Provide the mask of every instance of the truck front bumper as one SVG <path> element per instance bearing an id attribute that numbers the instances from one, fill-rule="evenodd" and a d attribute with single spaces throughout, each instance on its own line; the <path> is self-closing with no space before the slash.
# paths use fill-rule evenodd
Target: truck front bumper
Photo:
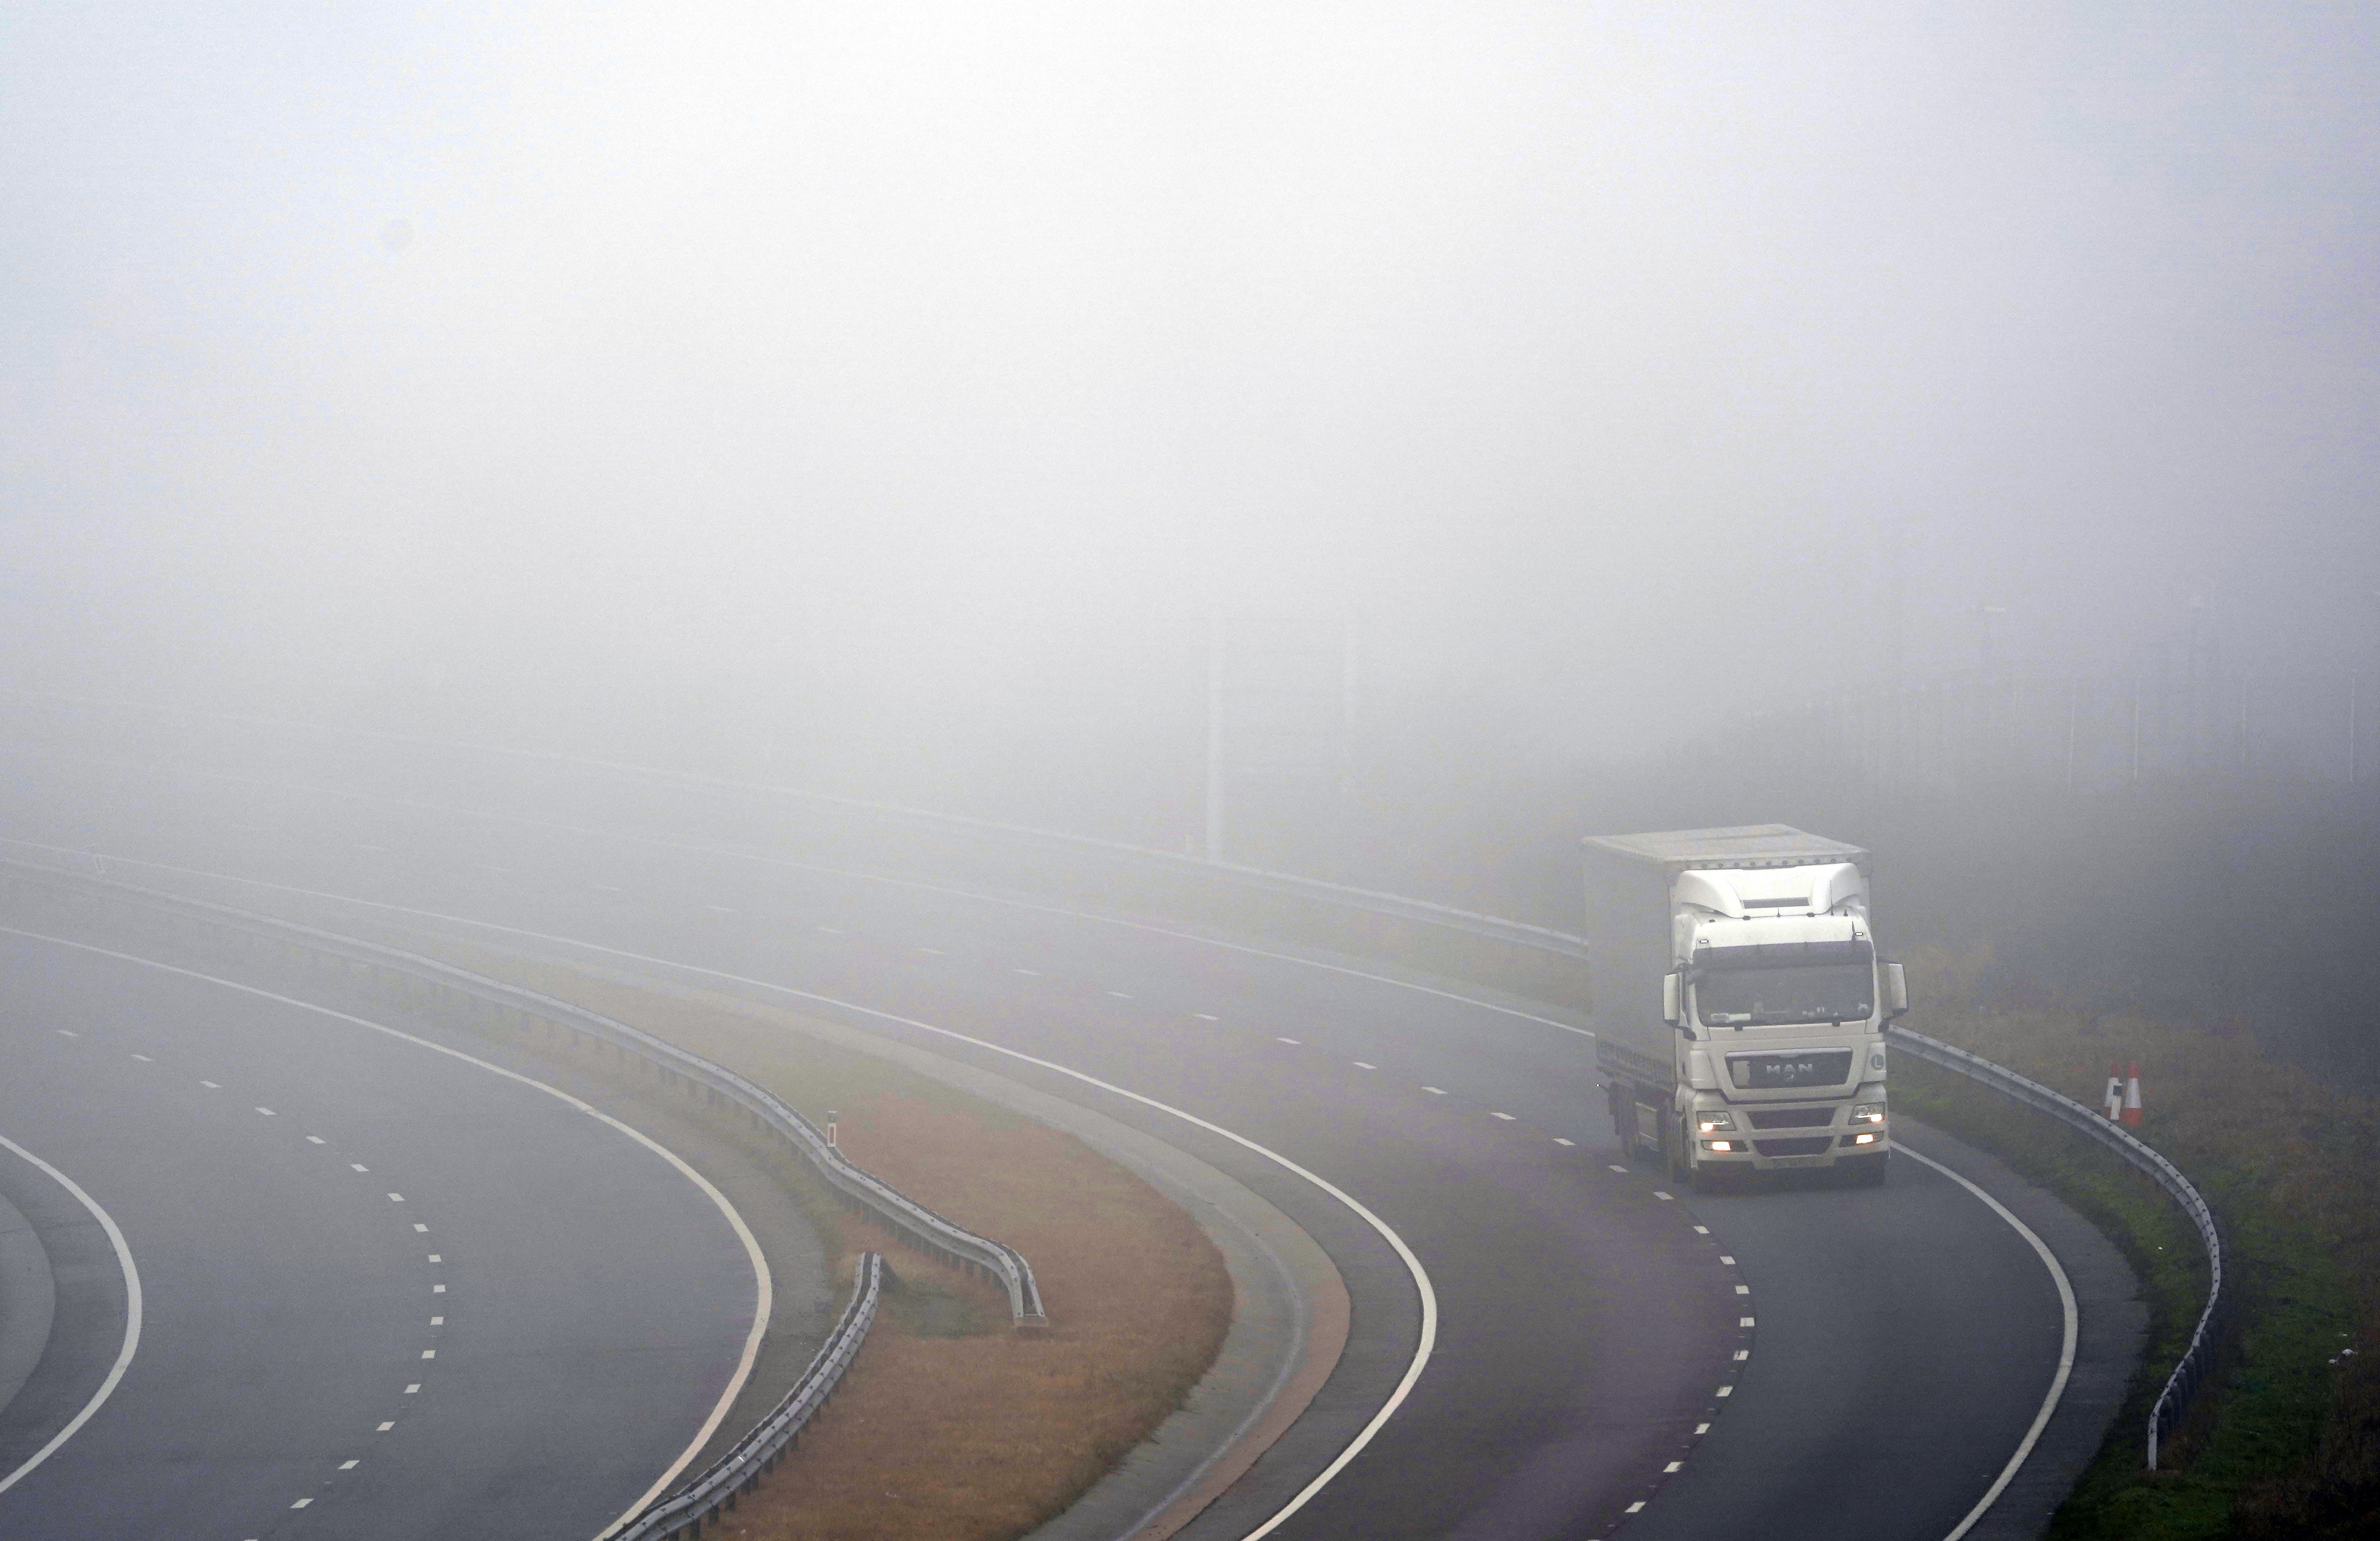
<path id="1" fill-rule="evenodd" d="M 1706 1167 L 1727 1166 L 1759 1171 L 1830 1167 L 1842 1159 L 1879 1154 L 1891 1148 L 1888 1126 L 1873 1126 L 1852 1130 L 1754 1132 L 1697 1136 L 1697 1163 Z"/>

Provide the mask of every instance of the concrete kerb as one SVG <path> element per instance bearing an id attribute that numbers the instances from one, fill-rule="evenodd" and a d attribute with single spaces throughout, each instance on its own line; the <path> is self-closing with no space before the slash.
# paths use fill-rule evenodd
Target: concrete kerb
<path id="1" fill-rule="evenodd" d="M 1073 1505 L 1029 1534 L 1027 1541 L 1160 1541 L 1180 1531 L 1246 1471 L 1312 1401 L 1339 1361 L 1350 1326 L 1350 1301 L 1343 1280 L 1320 1244 L 1279 1208 L 1208 1162 L 1102 1113 L 989 1071 L 821 1019 L 783 1012 L 785 1025 L 824 1044 L 877 1058 L 1071 1135 L 1148 1183 L 1188 1212 L 1222 1254 L 1235 1292 L 1232 1321 L 1216 1361 L 1177 1411 Z M 532 961 L 691 1001 L 716 1004 L 717 993 L 654 977 L 590 965 L 576 958 L 510 949 Z"/>
<path id="2" fill-rule="evenodd" d="M 48 1254 L 32 1224 L 4 1195 L 0 1195 L 0 1412 L 4 1412 L 34 1371 L 48 1345 L 55 1316 L 55 1284 Z"/>

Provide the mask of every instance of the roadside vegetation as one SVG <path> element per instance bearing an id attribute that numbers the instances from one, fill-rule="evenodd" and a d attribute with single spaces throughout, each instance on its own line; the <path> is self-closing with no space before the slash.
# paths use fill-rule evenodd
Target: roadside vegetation
<path id="1" fill-rule="evenodd" d="M 842 1388 L 785 1462 L 707 1535 L 770 1541 L 992 1541 L 1021 1535 L 1069 1505 L 1177 1409 L 1214 1360 L 1230 1324 L 1234 1291 L 1221 1256 L 1190 1216 L 1136 1176 L 1069 1135 L 872 1056 L 819 1041 L 792 1014 L 723 996 L 667 993 L 619 978 L 449 947 L 460 962 L 580 1003 L 675 1042 L 761 1084 L 821 1124 L 836 1110 L 839 1143 L 859 1165 L 955 1222 L 1014 1245 L 1032 1262 L 1050 1321 L 1046 1332 L 1018 1335 L 1000 1288 L 929 1260 L 867 1219 L 848 1214 L 789 1156 L 782 1165 L 834 1255 L 838 1310 L 861 1252 L 881 1251 L 897 1281 Z"/>
<path id="2" fill-rule="evenodd" d="M 1894 1064 L 1896 1106 L 1988 1147 L 2091 1218 L 2124 1249 L 2143 1280 L 2151 1312 L 2148 1346 L 2129 1398 L 2098 1459 L 2054 1521 L 2058 1541 L 2189 1541 L 2215 1537 L 2358 1537 L 2380 1534 L 2380 1104 L 2265 1057 L 2245 1032 L 2048 1004 L 2024 1009 L 1978 1004 L 1978 984 L 1993 972 L 1990 953 L 1920 949 L 1912 954 L 1914 1028 L 1973 1050 L 2095 1107 L 2111 1062 L 2140 1062 L 2146 1110 L 2141 1136 L 2180 1165 L 2213 1203 L 2225 1226 L 2239 1306 L 2223 1339 L 2217 1379 L 2166 1446 L 2157 1474 L 2143 1469 L 2143 1433 L 2150 1407 L 2188 1340 L 2206 1294 L 2206 1268 L 2195 1232 L 2153 1184 L 2078 1135 L 1906 1055 Z"/>

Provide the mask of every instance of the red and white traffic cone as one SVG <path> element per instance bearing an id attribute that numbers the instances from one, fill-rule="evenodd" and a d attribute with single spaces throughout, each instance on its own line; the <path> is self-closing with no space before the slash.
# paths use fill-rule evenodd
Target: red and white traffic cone
<path id="1" fill-rule="evenodd" d="M 2143 1115 L 2142 1096 L 2137 1064 L 2135 1061 L 2130 1064 L 2130 1073 L 2124 1087 L 2122 1122 L 2126 1126 L 2137 1127 L 2142 1123 Z"/>
<path id="2" fill-rule="evenodd" d="M 2123 1082 L 2118 1064 L 2112 1062 L 2103 1096 L 2103 1113 L 2111 1122 L 2119 1122 L 2123 1102 Z"/>

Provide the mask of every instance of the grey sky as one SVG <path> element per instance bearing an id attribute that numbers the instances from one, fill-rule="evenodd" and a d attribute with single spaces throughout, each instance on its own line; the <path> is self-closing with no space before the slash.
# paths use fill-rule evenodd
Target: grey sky
<path id="1" fill-rule="evenodd" d="M 1873 670 L 1881 530 L 1903 523 L 1915 661 L 1972 658 L 1975 601 L 2004 602 L 2020 653 L 2122 656 L 2205 593 L 2239 651 L 2304 655 L 2373 637 L 2378 13 L 2365 6 L 1455 5 L 551 6 L 14 6 L 0 18 L 0 497 L 20 676 L 103 670 L 118 686 L 277 673 L 364 694 L 386 680 L 775 682 L 770 712 L 813 687 L 918 714 L 1036 688 L 1085 655 L 1134 660 L 1213 605 L 1366 612 L 1385 664 L 1419 687 L 1499 696 L 1554 746 L 1592 743 L 1677 696 L 1731 702 Z"/>

